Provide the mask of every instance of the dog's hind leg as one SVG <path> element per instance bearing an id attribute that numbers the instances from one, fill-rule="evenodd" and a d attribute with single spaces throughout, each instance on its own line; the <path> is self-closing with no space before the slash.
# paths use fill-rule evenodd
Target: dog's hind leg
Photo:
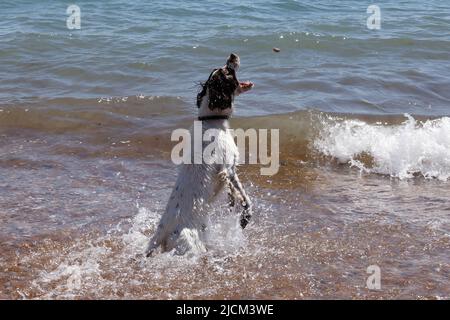
<path id="1" fill-rule="evenodd" d="M 165 250 L 167 239 L 167 230 L 166 226 L 162 223 L 160 222 L 154 235 L 149 242 L 149 243 L 146 250 L 145 251 L 145 255 L 146 257 L 150 257 L 154 255 L 157 249 L 161 247 L 162 251 L 166 251 Z"/>
<path id="2" fill-rule="evenodd" d="M 146 257 L 150 257 L 154 255 L 155 251 L 161 246 L 162 242 L 162 233 L 159 229 L 159 226 L 158 229 L 156 233 L 152 238 L 149 243 L 146 250 L 145 251 L 145 255 Z"/>

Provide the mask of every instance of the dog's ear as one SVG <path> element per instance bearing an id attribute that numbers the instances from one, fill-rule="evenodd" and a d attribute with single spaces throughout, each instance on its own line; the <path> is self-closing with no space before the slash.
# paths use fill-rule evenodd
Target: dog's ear
<path id="1" fill-rule="evenodd" d="M 238 88 L 239 84 L 234 70 L 226 69 L 222 68 L 213 73 L 207 84 L 209 91 L 209 109 L 211 110 L 218 109 L 222 110 L 227 109 L 232 107 L 232 103 L 234 98 L 234 91 Z"/>
<path id="2" fill-rule="evenodd" d="M 209 76 L 207 81 L 203 83 L 204 82 L 200 82 L 199 85 L 201 86 L 201 90 L 200 91 L 197 95 L 197 98 L 196 103 L 198 108 L 200 108 L 203 98 L 205 97 L 208 86 L 209 83 L 213 75 L 217 70 L 218 69 L 214 69 Z"/>
<path id="3" fill-rule="evenodd" d="M 201 90 L 197 95 L 196 102 L 197 107 L 199 108 L 201 107 L 201 103 L 206 94 L 207 87 L 206 83 L 201 83 L 200 82 Z"/>

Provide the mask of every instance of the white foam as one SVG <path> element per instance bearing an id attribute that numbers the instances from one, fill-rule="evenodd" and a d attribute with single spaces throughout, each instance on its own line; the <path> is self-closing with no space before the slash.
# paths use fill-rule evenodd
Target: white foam
<path id="1" fill-rule="evenodd" d="M 242 247 L 246 245 L 247 241 L 239 224 L 239 217 L 237 212 L 230 213 L 228 208 L 219 208 L 213 217 L 207 231 L 206 240 L 209 249 L 219 252 L 226 253 L 230 253 L 237 252 Z M 226 203 L 224 200 L 222 203 Z"/>
<path id="2" fill-rule="evenodd" d="M 142 253 L 144 252 L 150 238 L 146 235 L 144 231 L 154 229 L 157 224 L 159 216 L 146 208 L 137 206 L 138 210 L 138 214 L 131 219 L 131 226 L 127 233 L 122 234 L 122 241 L 125 247 L 129 250 L 136 253 Z"/>
<path id="3" fill-rule="evenodd" d="M 95 293 L 114 297 L 116 291 L 122 287 L 133 284 L 136 288 L 151 281 L 163 287 L 169 285 L 181 274 L 185 273 L 190 267 L 194 268 L 204 258 L 209 259 L 214 269 L 219 273 L 225 258 L 238 253 L 241 246 L 246 242 L 237 222 L 237 216 L 232 215 L 227 211 L 223 213 L 219 207 L 215 210 L 214 224 L 208 234 L 206 242 L 210 251 L 200 254 L 187 254 L 179 257 L 174 251 L 156 255 L 148 260 L 143 254 L 152 232 L 156 229 L 160 216 L 160 208 L 154 211 L 137 205 L 137 212 L 135 216 L 120 223 L 109 230 L 106 235 L 83 238 L 65 248 L 64 253 L 53 257 L 53 267 L 39 273 L 38 277 L 32 281 L 32 286 L 40 291 L 43 298 L 74 298 Z M 217 231 L 217 237 L 212 236 Z M 155 293 L 149 292 L 149 297 Z"/>
<path id="4" fill-rule="evenodd" d="M 52 283 L 56 283 L 57 285 L 54 292 L 47 293 L 46 297 L 52 297 L 55 292 L 57 291 L 61 292 L 59 297 L 71 298 L 75 297 L 77 292 L 81 291 L 84 287 L 88 285 L 94 280 L 100 277 L 101 275 L 100 261 L 110 254 L 110 250 L 107 248 L 99 246 L 94 246 L 90 244 L 86 249 L 79 251 L 73 251 L 59 264 L 57 268 L 51 271 L 43 271 L 40 275 L 39 279 L 33 280 L 33 285 L 39 288 L 46 284 Z"/>
<path id="5" fill-rule="evenodd" d="M 327 156 L 333 157 L 341 163 L 348 163 L 361 169 L 362 171 L 383 174 L 402 179 L 409 179 L 419 174 L 426 178 L 436 178 L 446 182 L 450 177 L 450 118 L 446 117 L 422 122 L 417 121 L 409 115 L 404 115 L 408 119 L 400 125 L 372 124 L 357 120 L 340 120 L 330 117 L 324 123 L 324 127 L 319 136 L 314 142 L 315 149 Z M 373 157 L 373 165 L 368 166 L 355 158 L 365 153 Z"/>
<path id="6" fill-rule="evenodd" d="M 107 235 L 101 236 L 88 241 L 76 243 L 67 248 L 67 254 L 53 258 L 58 263 L 56 268 L 51 270 L 42 271 L 38 277 L 33 282 L 33 286 L 45 292 L 45 287 L 52 286 L 53 290 L 44 294 L 44 297 L 51 298 L 55 296 L 62 298 L 74 298 L 86 291 L 108 287 L 111 283 L 103 278 L 103 273 L 108 270 L 113 269 L 122 270 L 127 268 L 130 263 L 130 260 L 143 253 L 149 238 L 145 234 L 145 230 L 154 229 L 158 216 L 156 213 L 142 207 L 137 206 L 138 212 L 134 217 L 125 222 L 131 225 L 128 227 L 122 227 L 122 222 L 110 230 Z M 117 243 L 113 250 L 105 243 Z"/>

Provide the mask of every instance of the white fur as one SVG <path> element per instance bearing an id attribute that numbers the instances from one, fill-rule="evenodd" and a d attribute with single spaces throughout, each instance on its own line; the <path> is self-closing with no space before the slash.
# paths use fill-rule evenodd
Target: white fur
<path id="1" fill-rule="evenodd" d="M 194 252 L 206 252 L 204 241 L 205 230 L 207 226 L 207 221 L 209 206 L 223 189 L 227 183 L 231 191 L 230 195 L 242 201 L 244 207 L 250 215 L 251 203 L 237 177 L 236 168 L 238 161 L 239 153 L 233 137 L 228 130 L 229 126 L 228 120 L 210 120 L 202 122 L 203 133 L 211 128 L 216 130 L 217 141 L 216 150 L 212 164 L 184 164 L 180 166 L 177 181 L 169 200 L 168 204 L 155 233 L 150 242 L 146 251 L 147 256 L 152 255 L 159 246 L 164 251 L 174 250 L 178 254 L 184 254 L 189 251 Z M 231 116 L 234 107 L 223 110 L 213 110 L 208 109 L 209 99 L 208 90 L 201 102 L 198 116 L 223 115 Z M 242 92 L 241 87 L 235 91 L 235 96 Z M 203 149 L 211 143 L 203 142 Z M 191 137 L 195 136 L 191 127 Z"/>
<path id="2" fill-rule="evenodd" d="M 203 132 L 209 129 L 216 129 L 218 136 L 214 164 L 184 164 L 180 166 L 178 178 L 169 200 L 166 210 L 162 217 L 155 235 L 151 240 L 147 250 L 147 255 L 160 246 L 164 252 L 175 249 L 177 254 L 183 254 L 188 251 L 203 252 L 206 248 L 203 242 L 209 206 L 224 187 L 227 180 L 223 178 L 222 172 L 227 176 L 229 172 L 234 171 L 238 162 L 239 154 L 238 149 L 231 134 L 227 130 L 229 126 L 227 120 L 212 120 L 203 122 Z M 203 142 L 203 150 L 207 145 L 211 142 Z M 191 127 L 191 138 L 195 135 Z"/>

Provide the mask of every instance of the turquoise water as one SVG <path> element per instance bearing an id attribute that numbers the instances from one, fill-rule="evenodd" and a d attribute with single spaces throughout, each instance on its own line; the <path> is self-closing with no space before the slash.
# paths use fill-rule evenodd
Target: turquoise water
<path id="1" fill-rule="evenodd" d="M 205 80 L 211 69 L 222 65 L 229 52 L 239 53 L 242 61 L 241 80 L 253 80 L 256 86 L 253 94 L 241 97 L 239 115 L 268 114 L 307 109 L 349 113 L 402 114 L 449 115 L 450 55 L 450 3 L 443 1 L 378 1 L 381 11 L 381 30 L 370 30 L 366 27 L 367 9 L 372 1 L 186 1 L 76 1 L 81 10 L 81 30 L 67 30 L 67 3 L 62 1 L 17 1 L 3 0 L 0 5 L 0 103 L 20 103 L 37 98 L 50 99 L 59 97 L 80 99 L 135 95 L 180 97 L 188 104 L 192 104 L 197 90 L 196 83 Z M 272 47 L 279 47 L 282 51 L 277 54 L 272 51 Z"/>

